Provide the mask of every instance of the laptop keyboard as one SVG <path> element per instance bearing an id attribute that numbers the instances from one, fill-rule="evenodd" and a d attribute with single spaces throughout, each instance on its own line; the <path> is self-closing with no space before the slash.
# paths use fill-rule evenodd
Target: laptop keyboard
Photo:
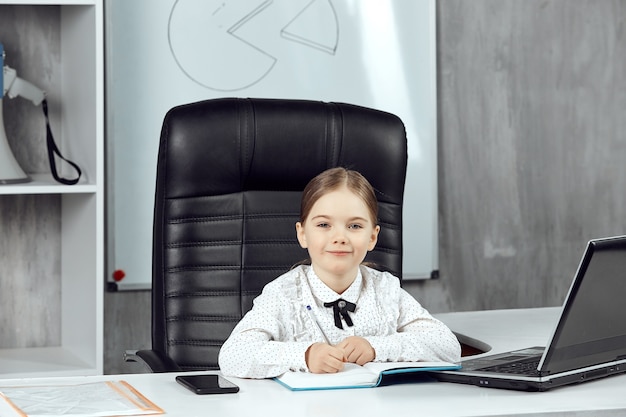
<path id="1" fill-rule="evenodd" d="M 540 357 L 532 357 L 527 359 L 508 363 L 491 366 L 480 369 L 480 371 L 484 371 L 493 372 L 513 374 L 522 375 L 538 375 L 539 373 L 537 369 L 540 361 Z"/>

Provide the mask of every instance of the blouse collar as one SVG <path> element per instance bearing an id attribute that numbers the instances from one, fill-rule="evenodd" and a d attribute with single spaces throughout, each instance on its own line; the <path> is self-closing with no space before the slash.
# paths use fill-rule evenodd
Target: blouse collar
<path id="1" fill-rule="evenodd" d="M 306 276 L 313 294 L 321 306 L 325 302 L 332 302 L 342 297 L 345 300 L 356 304 L 360 294 L 363 278 L 359 267 L 356 278 L 350 286 L 340 295 L 326 285 L 315 273 L 312 266 L 309 266 L 306 270 Z"/>

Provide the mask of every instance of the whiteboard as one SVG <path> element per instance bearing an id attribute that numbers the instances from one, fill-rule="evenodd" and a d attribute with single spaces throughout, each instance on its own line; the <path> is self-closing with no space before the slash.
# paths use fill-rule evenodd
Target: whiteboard
<path id="1" fill-rule="evenodd" d="M 343 102 L 374 108 L 396 114 L 403 120 L 407 130 L 409 155 L 404 206 L 404 279 L 428 278 L 438 268 L 436 104 L 435 0 L 105 0 L 107 187 L 107 280 L 113 283 L 113 274 L 123 272 L 124 277 L 113 289 L 141 289 L 151 287 L 152 220 L 157 157 L 161 125 L 167 110 L 178 105 L 212 98 L 229 97 L 290 98 Z"/>

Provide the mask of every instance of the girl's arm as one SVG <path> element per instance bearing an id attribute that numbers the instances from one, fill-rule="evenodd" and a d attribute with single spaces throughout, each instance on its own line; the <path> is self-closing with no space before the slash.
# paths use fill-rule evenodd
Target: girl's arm
<path id="1" fill-rule="evenodd" d="M 307 370 L 305 359 L 305 352 L 314 341 L 306 341 L 296 342 L 291 332 L 290 320 L 296 319 L 292 311 L 292 304 L 270 286 L 255 300 L 253 309 L 249 311 L 237 325 L 227 340 L 221 348 L 218 359 L 221 371 L 225 375 L 246 378 L 267 378 L 277 376 L 289 370 Z"/>
<path id="2" fill-rule="evenodd" d="M 429 312 L 425 309 L 406 291 L 399 289 L 397 296 L 398 310 L 396 332 L 386 335 L 366 337 L 376 352 L 375 362 L 393 361 L 435 361 L 456 362 L 460 361 L 461 347 L 455 335 L 445 324 L 431 316 Z"/>

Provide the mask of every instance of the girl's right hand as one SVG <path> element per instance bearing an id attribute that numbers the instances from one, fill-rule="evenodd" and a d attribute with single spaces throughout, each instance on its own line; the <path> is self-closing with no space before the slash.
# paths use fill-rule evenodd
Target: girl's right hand
<path id="1" fill-rule="evenodd" d="M 335 373 L 341 371 L 344 366 L 344 355 L 343 350 L 325 343 L 319 343 L 319 342 L 311 345 L 307 350 L 305 354 L 305 360 L 310 372 L 315 373 Z"/>

